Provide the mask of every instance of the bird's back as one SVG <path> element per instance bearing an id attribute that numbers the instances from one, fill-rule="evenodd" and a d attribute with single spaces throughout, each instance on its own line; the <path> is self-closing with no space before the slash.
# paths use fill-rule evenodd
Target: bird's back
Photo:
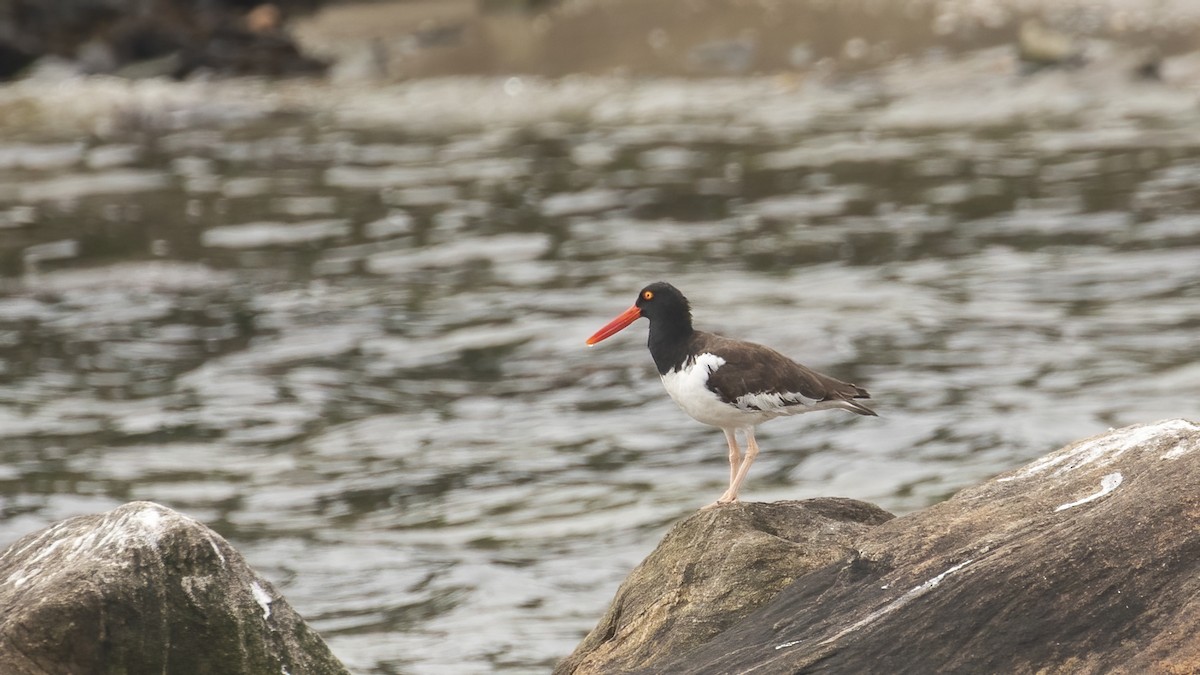
<path id="1" fill-rule="evenodd" d="M 800 364 L 773 349 L 759 344 L 731 339 L 711 333 L 695 331 L 688 350 L 696 355 L 709 353 L 719 356 L 723 363 L 709 374 L 706 386 L 724 402 L 748 412 L 762 412 L 775 416 L 796 414 L 820 409 L 840 408 L 864 415 L 875 415 L 874 411 L 856 400 L 871 397 L 865 389 L 823 374 Z"/>

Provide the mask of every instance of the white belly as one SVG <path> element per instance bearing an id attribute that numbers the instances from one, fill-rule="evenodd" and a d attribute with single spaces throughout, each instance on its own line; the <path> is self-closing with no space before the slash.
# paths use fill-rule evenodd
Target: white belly
<path id="1" fill-rule="evenodd" d="M 768 412 L 743 410 L 724 402 L 706 386 L 710 374 L 724 364 L 725 360 L 713 354 L 706 353 L 697 357 L 695 362 L 677 371 L 671 371 L 661 377 L 664 386 L 670 396 L 683 411 L 701 423 L 722 428 L 740 428 L 751 427 L 779 415 Z"/>

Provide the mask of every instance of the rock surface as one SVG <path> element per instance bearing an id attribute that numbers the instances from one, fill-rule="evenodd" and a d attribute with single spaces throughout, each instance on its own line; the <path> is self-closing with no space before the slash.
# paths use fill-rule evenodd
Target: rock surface
<path id="1" fill-rule="evenodd" d="M 151 502 L 133 502 L 103 514 L 74 517 L 20 539 L 0 555 L 0 674 L 19 675 L 74 673 L 245 673 L 342 674 L 348 672 L 316 634 L 267 581 L 259 577 L 228 542 L 199 522 Z"/>
<path id="2" fill-rule="evenodd" d="M 784 673 L 873 673 L 883 663 L 894 673 L 959 672 L 1200 673 L 1200 467 L 1200 425 L 1180 419 L 1120 429 L 1078 442 L 930 508 L 868 528 L 844 545 L 853 552 L 798 577 L 766 604 L 703 644 L 672 644 L 632 668 L 629 660 L 603 658 L 592 633 L 560 667 L 559 672 Z M 737 518 L 720 519 L 719 512 L 684 520 L 666 539 L 706 539 L 719 549 L 725 537 L 743 537 Z M 676 547 L 665 541 L 634 575 L 666 575 L 669 570 L 713 564 L 695 555 L 705 547 Z M 661 637 L 637 624 L 670 620 L 651 615 L 625 618 L 621 634 L 626 641 L 660 641 Z M 730 589 L 749 606 L 762 605 L 764 593 L 730 582 Z M 686 596 L 693 589 L 687 581 L 679 588 L 645 589 L 644 594 Z M 654 649 L 654 645 L 621 644 L 622 654 Z M 767 505 L 744 505 L 723 510 L 762 509 Z M 630 579 L 613 604 L 621 605 Z"/>
<path id="3" fill-rule="evenodd" d="M 609 672 L 647 666 L 664 654 L 699 647 L 767 601 L 796 578 L 848 555 L 851 543 L 871 527 L 893 517 L 876 506 L 848 499 L 814 499 L 773 503 L 738 503 L 729 507 L 701 511 L 675 526 L 651 555 L 624 581 L 604 618 L 571 655 L 557 666 L 556 672 Z"/>
<path id="4" fill-rule="evenodd" d="M 311 11 L 321 0 L 275 0 L 266 3 L 253 0 L 213 0 L 198 3 L 190 0 L 8 0 L 0 11 L 0 80 L 15 77 L 41 57 L 65 59 L 83 73 L 109 73 L 131 77 L 164 76 L 182 77 L 200 69 L 228 75 L 274 75 L 311 74 L 323 71 L 323 64 L 300 53 L 283 27 L 289 15 Z"/>
<path id="5" fill-rule="evenodd" d="M 1050 4 L 1004 1 L 983 3 L 899 2 L 848 3 L 813 0 L 774 0 L 770 2 L 699 2 L 695 0 L 561 0 L 373 0 L 325 4 L 317 14 L 297 20 L 294 32 L 302 50 L 332 62 L 335 79 L 382 78 L 398 79 L 453 75 L 532 76 L 560 77 L 574 74 L 691 77 L 722 77 L 774 73 L 796 83 L 836 72 L 859 72 L 899 61 L 946 58 L 947 54 L 1001 46 L 1014 49 L 1005 67 L 991 70 L 985 77 L 1000 78 L 1017 70 L 1017 47 L 1032 47 L 1058 64 L 1069 61 L 1049 35 L 1063 36 L 1072 52 L 1098 40 L 1100 51 L 1126 51 L 1153 47 L 1163 56 L 1194 52 L 1199 46 L 1196 29 L 1200 19 L 1195 3 L 1167 0 L 1152 13 L 1141 11 L 1134 0 L 1066 0 Z M 1034 41 L 1021 38 L 1021 27 L 1031 18 L 1046 28 Z M 1097 69 L 1116 65 L 1106 55 L 1096 61 Z M 1033 53 L 1021 52 L 1024 64 Z"/>

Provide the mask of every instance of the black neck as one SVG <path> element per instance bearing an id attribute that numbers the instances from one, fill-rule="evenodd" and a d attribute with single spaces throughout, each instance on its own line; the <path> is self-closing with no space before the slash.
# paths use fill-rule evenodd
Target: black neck
<path id="1" fill-rule="evenodd" d="M 688 358 L 687 348 L 694 331 L 689 317 L 682 321 L 652 321 L 649 330 L 648 347 L 660 376 L 683 366 Z"/>

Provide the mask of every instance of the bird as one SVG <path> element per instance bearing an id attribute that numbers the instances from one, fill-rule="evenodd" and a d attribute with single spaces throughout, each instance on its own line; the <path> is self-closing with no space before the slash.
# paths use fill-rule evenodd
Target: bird
<path id="1" fill-rule="evenodd" d="M 643 316 L 649 320 L 648 349 L 667 393 L 683 411 L 701 423 L 722 429 L 728 446 L 730 473 L 728 488 L 707 509 L 737 502 L 740 489 L 760 449 L 755 438 L 755 426 L 774 418 L 828 409 L 839 409 L 865 416 L 878 416 L 874 410 L 859 401 L 871 397 L 864 388 L 824 375 L 798 363 L 769 347 L 694 329 L 689 300 L 676 287 L 660 280 L 641 289 L 634 304 L 590 336 L 585 342 L 589 347 L 616 334 Z M 745 438 L 745 455 L 738 446 L 737 434 L 740 430 Z"/>

